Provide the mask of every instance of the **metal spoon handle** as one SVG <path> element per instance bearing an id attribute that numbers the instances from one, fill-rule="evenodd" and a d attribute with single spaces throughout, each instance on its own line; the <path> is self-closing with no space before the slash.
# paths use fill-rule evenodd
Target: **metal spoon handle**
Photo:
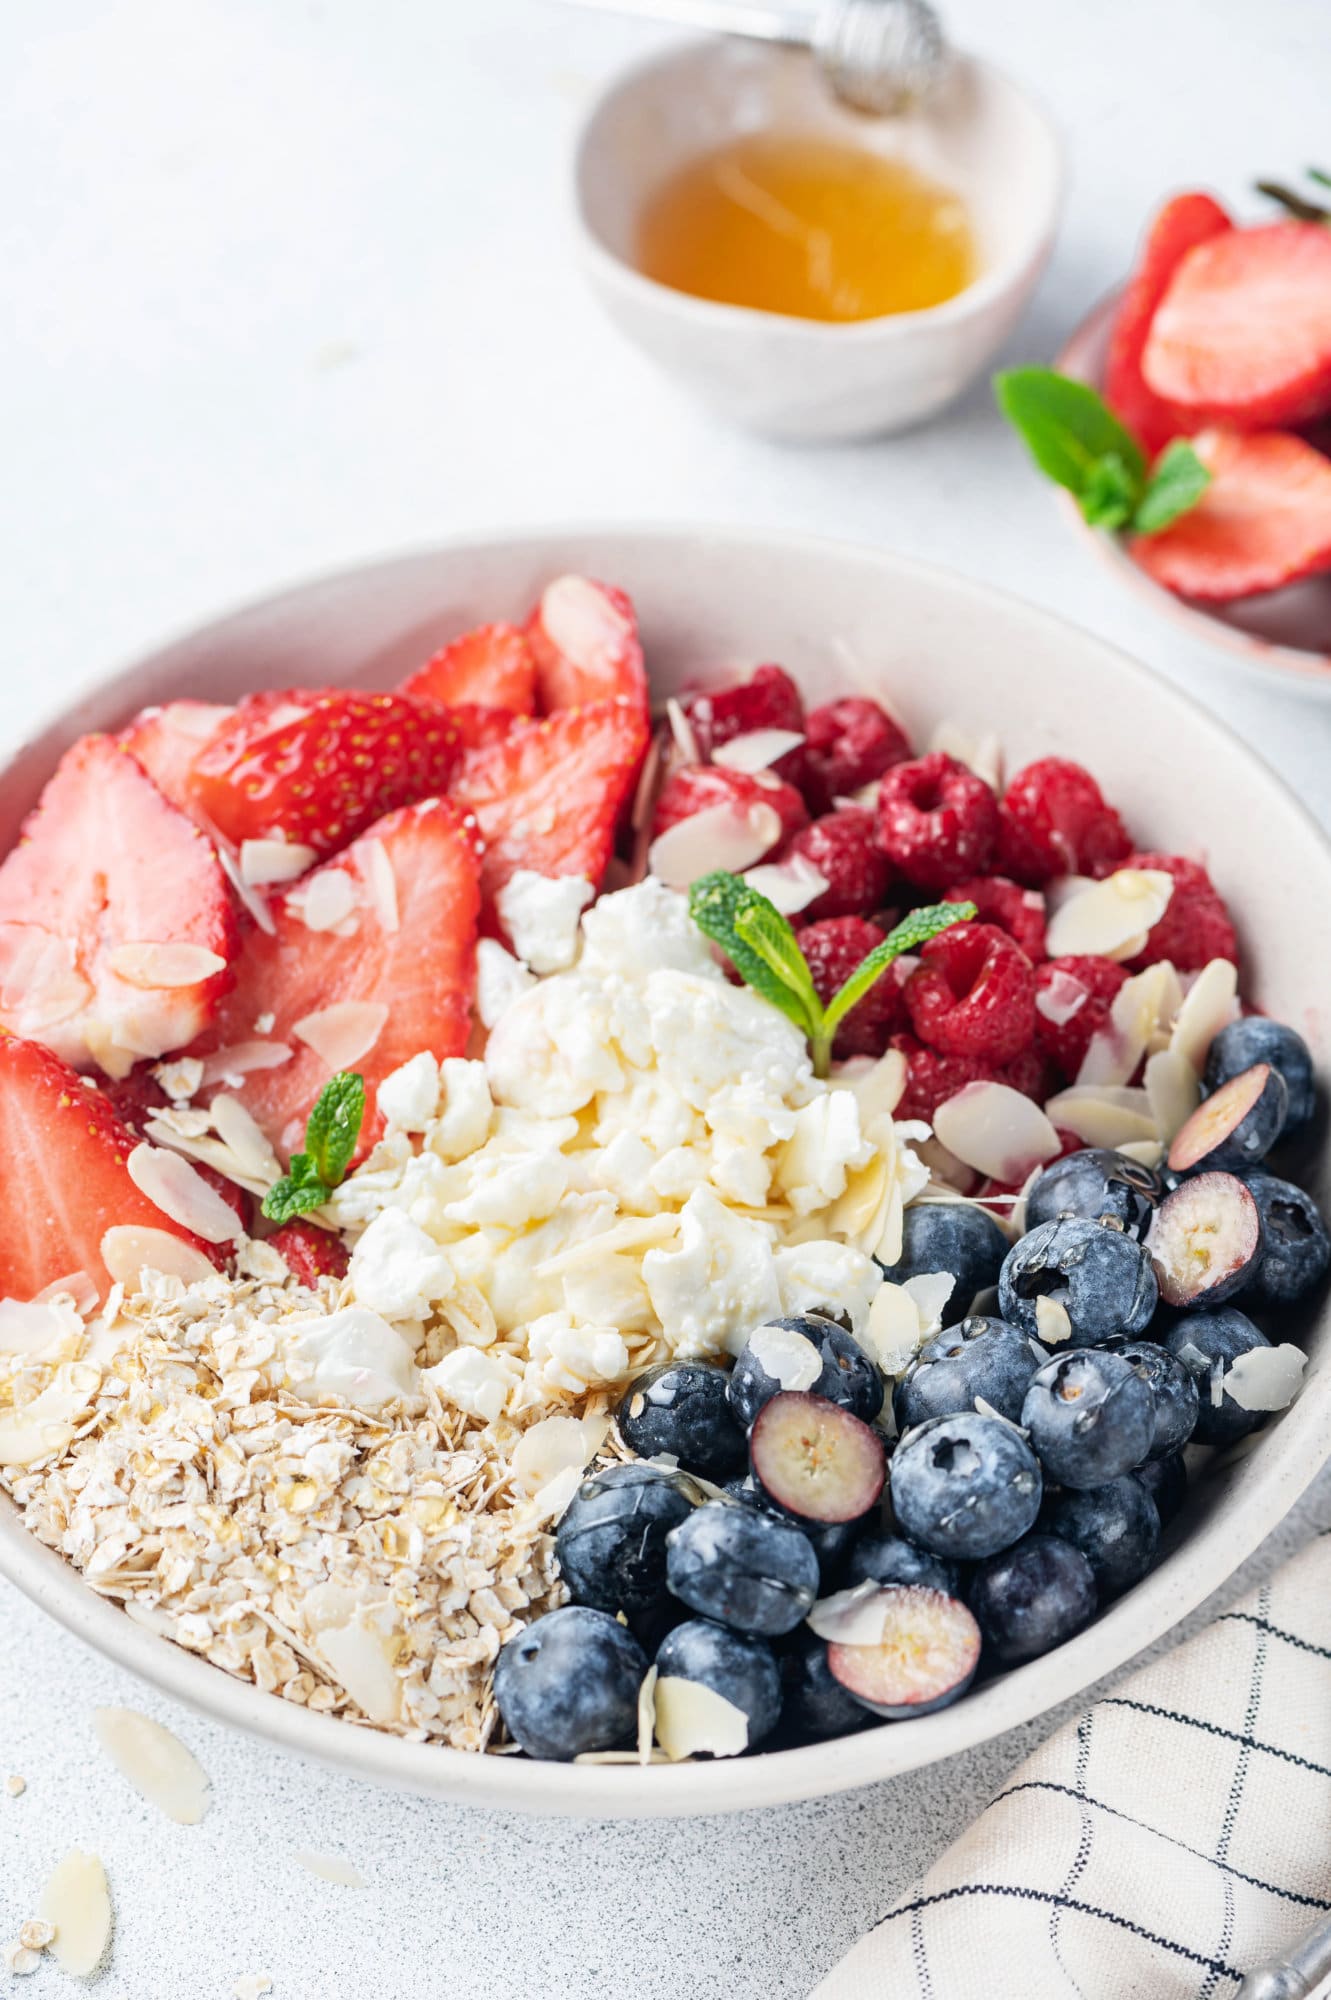
<path id="1" fill-rule="evenodd" d="M 795 8 L 769 5 L 745 5 L 742 0 L 564 0 L 564 4 L 658 21 L 666 21 L 721 33 L 737 34 L 770 41 L 809 44 L 818 12 L 816 7 Z"/>
<path id="2" fill-rule="evenodd" d="M 1331 1922 L 1324 1922 L 1302 1940 L 1285 1955 L 1249 1972 L 1234 2000 L 1309 2000 L 1331 1969 Z"/>

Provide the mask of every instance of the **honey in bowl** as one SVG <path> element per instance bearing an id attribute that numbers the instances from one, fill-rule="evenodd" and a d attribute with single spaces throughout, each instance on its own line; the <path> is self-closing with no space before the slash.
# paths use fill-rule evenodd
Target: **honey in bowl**
<path id="1" fill-rule="evenodd" d="M 666 286 L 708 300 L 817 321 L 852 322 L 932 307 L 959 294 L 975 276 L 976 255 L 969 215 L 957 193 L 905 163 L 850 144 L 811 135 L 755 132 L 744 134 L 684 164 L 648 199 L 639 221 L 635 262 L 644 275 Z"/>

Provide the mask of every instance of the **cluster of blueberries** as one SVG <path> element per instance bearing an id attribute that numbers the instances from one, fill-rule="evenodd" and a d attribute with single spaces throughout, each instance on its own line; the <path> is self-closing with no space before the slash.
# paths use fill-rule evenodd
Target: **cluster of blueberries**
<path id="1" fill-rule="evenodd" d="M 621 1439 L 638 1457 L 586 1477 L 557 1528 L 557 1556 L 573 1603 L 536 1620 L 501 1650 L 494 1675 L 497 1704 L 510 1735 L 528 1755 L 555 1760 L 634 1744 L 641 1688 L 653 1655 L 660 1680 L 696 1682 L 746 1718 L 747 1747 L 825 1739 L 954 1701 L 982 1663 L 998 1670 L 1033 1658 L 1068 1638 L 1147 1571 L 1188 1487 L 1184 1445 L 1228 1446 L 1263 1422 L 1262 1394 L 1230 1394 L 1234 1364 L 1271 1344 L 1252 1316 L 1278 1315 L 1316 1290 L 1331 1264 L 1327 1227 L 1305 1191 L 1261 1165 L 1276 1140 L 1307 1125 L 1315 1106 L 1310 1052 L 1294 1031 L 1251 1016 L 1223 1029 L 1209 1051 L 1204 1102 L 1175 1138 L 1162 1172 L 1099 1148 L 1054 1161 L 1028 1191 L 1025 1235 L 1011 1245 L 985 1208 L 960 1202 L 918 1203 L 906 1211 L 903 1256 L 890 1278 L 946 1271 L 955 1281 L 943 1325 L 892 1387 L 835 1314 L 808 1314 L 756 1328 L 733 1364 L 670 1362 L 632 1384 L 617 1415 Z M 844 1626 L 809 1613 L 835 1592 L 847 1610 Z"/>

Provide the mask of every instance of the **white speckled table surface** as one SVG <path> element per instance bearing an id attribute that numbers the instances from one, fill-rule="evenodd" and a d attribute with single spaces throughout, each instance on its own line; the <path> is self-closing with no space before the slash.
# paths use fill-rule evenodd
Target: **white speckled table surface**
<path id="1" fill-rule="evenodd" d="M 729 520 L 872 540 L 995 580 L 1114 638 L 1211 702 L 1331 822 L 1331 710 L 1252 683 L 1123 590 L 1066 529 L 993 416 L 983 387 L 927 431 L 870 447 L 797 454 L 716 429 L 603 324 L 572 268 L 566 231 L 566 152 L 580 111 L 605 75 L 653 42 L 653 31 L 534 0 L 402 0 L 391 10 L 340 0 L 65 1 L 57 11 L 0 7 L 0 262 L 8 291 L 0 347 L 5 728 L 16 733 L 66 688 L 233 601 L 316 569 L 465 531 L 575 518 Z M 50 1863 L 71 1844 L 99 1850 L 112 1877 L 118 1926 L 105 2000 L 224 2000 L 242 1974 L 269 1974 L 275 2000 L 358 2000 L 367 1993 L 531 2000 L 625 1990 L 647 2000 L 800 1996 L 965 1821 L 1047 1725 L 1042 1722 L 937 1768 L 845 1798 L 732 1820 L 619 1826 L 514 1820 L 374 1793 L 204 1725 L 89 1655 L 8 1588 L 0 1588 L 0 1770 L 27 1777 L 22 1797 L 0 1796 L 0 1940 L 14 1935 Z M 1238 199 L 1254 173 L 1289 173 L 1326 144 L 1326 0 L 1169 0 L 1068 7 L 1065 0 L 951 0 L 955 38 L 995 55 L 1039 90 L 1064 125 L 1073 177 L 1058 254 L 1009 358 L 1044 358 L 1124 265 L 1142 218 L 1161 189 L 1199 179 Z M 95 1751 L 89 1711 L 103 1701 L 137 1705 L 178 1727 L 211 1774 L 214 1804 L 199 1829 L 176 1829 L 138 1802 Z M 1331 1484 L 1324 1479 L 1257 1562 L 1331 1523 Z M 337 1887 L 301 1871 L 299 1850 L 345 1856 L 368 1886 Z M 44 1966 L 26 1991 L 53 1995 L 62 1975 Z"/>

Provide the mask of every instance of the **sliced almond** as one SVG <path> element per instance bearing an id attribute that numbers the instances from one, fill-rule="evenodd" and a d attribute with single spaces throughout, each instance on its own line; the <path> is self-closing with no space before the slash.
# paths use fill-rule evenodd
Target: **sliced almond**
<path id="1" fill-rule="evenodd" d="M 1003 770 L 1002 748 L 998 736 L 990 732 L 976 737 L 948 718 L 943 718 L 934 729 L 928 746 L 931 751 L 944 753 L 965 766 L 996 790 L 1001 789 Z"/>
<path id="2" fill-rule="evenodd" d="M 1055 1346 L 1065 1343 L 1072 1337 L 1072 1327 L 1069 1314 L 1061 1303 L 1047 1296 L 1036 1296 L 1035 1311 L 1038 1341 L 1045 1346 Z"/>
<path id="3" fill-rule="evenodd" d="M 688 715 L 679 701 L 672 696 L 666 700 L 666 716 L 674 747 L 684 765 L 696 765 L 705 762 L 697 734 Z"/>
<path id="4" fill-rule="evenodd" d="M 779 728 L 766 728 L 745 732 L 713 750 L 712 763 L 747 774 L 755 774 L 769 769 L 791 751 L 799 747 L 806 740 L 801 733 Z"/>
<path id="5" fill-rule="evenodd" d="M 109 1890 L 103 1864 L 96 1855 L 74 1850 L 64 1856 L 47 1879 L 39 1900 L 39 1915 L 56 1927 L 51 1952 L 64 1971 L 84 1978 L 94 1972 L 104 1956 L 110 1939 L 112 1918 Z"/>
<path id="6" fill-rule="evenodd" d="M 286 900 L 286 907 L 296 912 L 307 928 L 316 932 L 332 931 L 355 916 L 359 905 L 352 877 L 343 869 L 330 867 L 313 874 L 302 891 L 292 893 Z"/>
<path id="7" fill-rule="evenodd" d="M 97 1289 L 86 1272 L 79 1270 L 54 1279 L 35 1296 L 34 1303 L 43 1303 L 68 1297 L 77 1312 L 86 1317 L 95 1312 L 99 1302 Z"/>
<path id="8" fill-rule="evenodd" d="M 68 1306 L 63 1312 L 51 1301 L 36 1300 L 25 1302 L 3 1297 L 0 1301 L 0 1355 L 36 1354 L 67 1335 L 78 1323 L 70 1320 Z"/>
<path id="9" fill-rule="evenodd" d="M 588 1437 L 580 1420 L 570 1415 L 557 1414 L 537 1421 L 523 1433 L 512 1453 L 511 1466 L 516 1483 L 527 1493 L 534 1494 L 559 1473 L 574 1466 L 580 1473 L 588 1461 Z"/>
<path id="10" fill-rule="evenodd" d="M 1055 968 L 1046 983 L 1037 989 L 1035 1004 L 1037 1012 L 1054 1025 L 1064 1025 L 1077 1014 L 1091 995 L 1084 983 L 1062 968 Z"/>
<path id="11" fill-rule="evenodd" d="M 719 1757 L 739 1755 L 748 1747 L 748 1719 L 744 1712 L 711 1689 L 682 1677 L 666 1675 L 657 1679 L 654 1692 L 656 1737 L 658 1742 L 672 1763 L 702 1752 Z"/>
<path id="12" fill-rule="evenodd" d="M 208 1804 L 208 1778 L 193 1754 L 170 1729 L 135 1710 L 119 1707 L 100 1707 L 93 1710 L 93 1725 L 99 1744 L 135 1791 L 173 1822 L 192 1826 L 203 1820 Z"/>
<path id="13" fill-rule="evenodd" d="M 186 943 L 132 942 L 118 946 L 109 953 L 107 962 L 110 970 L 127 983 L 141 990 L 188 988 L 206 980 L 225 970 L 227 960 L 203 947 Z"/>
<path id="14" fill-rule="evenodd" d="M 1117 1150 L 1125 1157 L 1133 1160 L 1139 1164 L 1151 1168 L 1159 1166 L 1163 1160 L 1166 1148 L 1159 1140 L 1129 1140 L 1121 1143 Z"/>
<path id="15" fill-rule="evenodd" d="M 1285 1343 L 1277 1346 L 1253 1349 L 1239 1356 L 1223 1376 L 1223 1391 L 1243 1409 L 1252 1412 L 1270 1412 L 1286 1408 L 1297 1395 L 1307 1363 L 1307 1355 L 1295 1345 Z"/>
<path id="16" fill-rule="evenodd" d="M 1200 1080 L 1197 1071 L 1186 1057 L 1172 1049 L 1163 1049 L 1148 1057 L 1144 1074 L 1144 1087 L 1159 1136 L 1167 1145 L 1201 1103 Z"/>
<path id="17" fill-rule="evenodd" d="M 393 1665 L 393 1643 L 376 1628 L 365 1613 L 357 1611 L 348 1623 L 320 1631 L 316 1644 L 330 1672 L 370 1720 L 380 1725 L 397 1721 L 400 1713 L 401 1685 Z"/>
<path id="18" fill-rule="evenodd" d="M 353 1888 L 363 1888 L 367 1886 L 365 1879 L 353 1864 L 340 1856 L 306 1851 L 297 1851 L 293 1857 L 298 1865 L 312 1875 L 331 1884 Z"/>
<path id="19" fill-rule="evenodd" d="M 776 1325 L 763 1325 L 750 1334 L 747 1344 L 749 1350 L 765 1373 L 778 1383 L 783 1390 L 807 1391 L 822 1373 L 823 1357 L 813 1342 L 795 1329 Z"/>
<path id="20" fill-rule="evenodd" d="M 743 880 L 765 897 L 784 915 L 792 916 L 805 909 L 826 891 L 829 880 L 805 857 L 797 854 L 780 863 L 761 864 L 746 871 Z"/>
<path id="21" fill-rule="evenodd" d="M 1194 978 L 1179 1009 L 1169 1044 L 1171 1052 L 1184 1057 L 1199 1073 L 1204 1070 L 1209 1047 L 1216 1035 L 1238 1015 L 1237 989 L 1238 975 L 1236 966 L 1229 960 L 1216 959 L 1209 962 Z"/>
<path id="22" fill-rule="evenodd" d="M 178 1278 L 187 1285 L 216 1276 L 216 1268 L 204 1254 L 175 1234 L 150 1227 L 135 1225 L 114 1225 L 103 1233 L 100 1246 L 101 1254 L 112 1280 L 131 1290 L 139 1290 L 143 1271 L 149 1271 Z"/>
<path id="23" fill-rule="evenodd" d="M 1143 948 L 1148 934 L 1163 915 L 1173 893 L 1173 877 L 1161 870 L 1121 869 L 1075 894 L 1053 911 L 1047 931 L 1047 950 L 1050 957 L 1097 955 L 1117 960 L 1130 958 Z"/>
<path id="24" fill-rule="evenodd" d="M 396 878 L 386 846 L 381 839 L 363 838 L 357 845 L 357 862 L 366 891 L 381 927 L 386 934 L 396 934 L 401 926 Z"/>
<path id="25" fill-rule="evenodd" d="M 202 815 L 201 822 L 212 835 L 219 862 L 238 898 L 261 930 L 269 935 L 276 935 L 276 924 L 267 898 L 258 890 L 245 881 L 239 863 L 230 846 Z"/>
<path id="26" fill-rule="evenodd" d="M 205 1241 L 218 1244 L 233 1241 L 245 1233 L 237 1213 L 185 1158 L 177 1153 L 142 1142 L 129 1154 L 126 1164 L 132 1182 L 165 1215 Z"/>
<path id="27" fill-rule="evenodd" d="M 637 1761 L 646 1766 L 652 1762 L 652 1752 L 656 1723 L 655 1690 L 658 1678 L 658 1669 L 654 1664 L 646 1674 L 639 1690 L 637 1717 Z"/>
<path id="28" fill-rule="evenodd" d="M 1033 1100 L 1008 1085 L 978 1080 L 969 1084 L 938 1106 L 933 1122 L 937 1138 L 955 1156 L 988 1177 L 1015 1185 L 1024 1180 L 1033 1167 L 1057 1156 L 1061 1145 L 1050 1119 Z"/>
<path id="29" fill-rule="evenodd" d="M 241 843 L 239 862 L 241 878 L 250 887 L 289 883 L 308 872 L 318 859 L 317 850 L 304 844 L 272 838 L 247 840 Z"/>
<path id="30" fill-rule="evenodd" d="M 246 1172 L 261 1179 L 279 1172 L 279 1164 L 269 1140 L 245 1106 L 236 1098 L 220 1092 L 213 1099 L 209 1108 L 212 1123 L 219 1136 Z"/>
<path id="31" fill-rule="evenodd" d="M 292 1034 L 312 1048 L 332 1073 L 349 1069 L 374 1047 L 388 1019 L 389 1009 L 384 1003 L 347 1001 L 337 1003 L 304 1017 L 292 1025 Z"/>
<path id="32" fill-rule="evenodd" d="M 647 855 L 649 871 L 668 886 L 684 891 L 697 878 L 717 868 L 740 874 L 763 859 L 778 844 L 783 824 L 776 809 L 764 801 L 757 801 L 741 812 L 729 804 L 717 804 L 675 824 L 653 841 Z"/>
<path id="33" fill-rule="evenodd" d="M 206 1089 L 224 1080 L 242 1077 L 251 1073 L 280 1067 L 291 1059 L 293 1051 L 288 1043 L 267 1039 L 258 1039 L 226 1046 L 204 1057 L 199 1088 Z"/>
<path id="34" fill-rule="evenodd" d="M 1125 1142 L 1158 1138 L 1148 1095 L 1144 1089 L 1116 1086 L 1075 1085 L 1046 1101 L 1044 1112 L 1053 1125 L 1072 1132 L 1087 1145 L 1116 1149 Z"/>
<path id="35" fill-rule="evenodd" d="M 1128 1085 L 1164 1021 L 1172 1021 L 1177 980 L 1171 965 L 1159 963 L 1126 980 L 1113 999 L 1106 1026 L 1093 1035 L 1075 1080 L 1077 1084 Z"/>
<path id="36" fill-rule="evenodd" d="M 832 1594 L 815 1602 L 805 1621 L 815 1635 L 830 1643 L 877 1646 L 882 1642 L 886 1617 L 890 1601 L 887 1587 L 868 1581 Z"/>

